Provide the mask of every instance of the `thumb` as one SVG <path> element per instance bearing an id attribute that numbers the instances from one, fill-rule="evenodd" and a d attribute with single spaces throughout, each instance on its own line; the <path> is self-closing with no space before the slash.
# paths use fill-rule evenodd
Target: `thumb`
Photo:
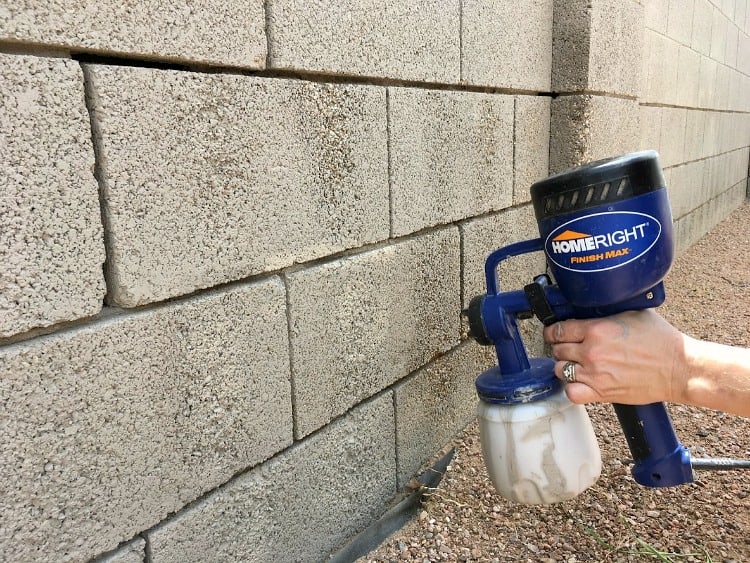
<path id="1" fill-rule="evenodd" d="M 595 391 L 589 386 L 579 382 L 573 382 L 575 383 L 570 383 L 565 386 L 565 391 L 570 401 L 575 404 L 583 404 L 601 401 L 601 399 L 596 391 Z"/>

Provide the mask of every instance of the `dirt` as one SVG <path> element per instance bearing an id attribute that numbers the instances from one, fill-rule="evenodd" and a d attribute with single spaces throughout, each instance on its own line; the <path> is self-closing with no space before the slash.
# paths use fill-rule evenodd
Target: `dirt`
<path id="1" fill-rule="evenodd" d="M 750 469 L 731 471 L 696 471 L 696 483 L 670 488 L 653 489 L 640 486 L 632 479 L 626 460 L 631 456 L 611 406 L 598 404 L 587 406 L 602 450 L 603 474 L 597 483 L 575 499 L 554 505 L 532 506 L 512 504 L 494 492 L 482 460 L 477 424 L 473 423 L 451 445 L 457 451 L 438 488 L 427 490 L 419 516 L 358 562 L 411 561 L 426 562 L 449 561 L 480 562 L 521 561 L 546 562 L 631 561 L 750 562 Z M 750 346 L 750 201 L 746 203 L 676 260 L 666 280 L 667 300 L 660 311 L 671 322 L 689 335 L 737 346 Z M 750 459 L 750 419 L 683 405 L 668 405 L 678 435 L 694 457 L 712 456 Z"/>

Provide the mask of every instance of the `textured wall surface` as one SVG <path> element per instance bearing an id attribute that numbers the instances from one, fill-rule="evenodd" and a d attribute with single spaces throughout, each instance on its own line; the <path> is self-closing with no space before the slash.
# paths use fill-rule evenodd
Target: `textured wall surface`
<path id="1" fill-rule="evenodd" d="M 549 0 L 266 1 L 175 3 L 0 0 L 0 396 L 0 560 L 27 562 L 323 561 L 376 519 L 411 478 L 475 416 L 474 376 L 494 363 L 494 351 L 469 341 L 459 311 L 485 290 L 484 259 L 502 245 L 538 236 L 528 187 L 553 171 L 640 148 L 658 150 L 666 173 L 680 249 L 688 246 L 740 203 L 746 194 L 750 145 L 750 7 L 747 1 Z M 546 267 L 539 253 L 510 259 L 498 271 L 501 289 L 519 288 Z M 538 322 L 522 322 L 529 353 L 543 354 Z"/>
<path id="2" fill-rule="evenodd" d="M 0 338 L 33 328 L 90 316 L 101 310 L 105 287 L 101 266 L 104 254 L 97 185 L 92 173 L 94 162 L 88 115 L 81 90 L 82 76 L 81 66 L 71 60 L 0 55 L 0 161 L 0 190 Z"/>
<path id="3" fill-rule="evenodd" d="M 639 103 L 641 140 L 638 146 L 659 149 L 666 174 L 680 250 L 686 248 L 708 231 L 746 197 L 750 137 L 750 9 L 747 2 L 712 2 L 708 0 L 696 0 L 688 2 L 659 2 L 651 0 L 645 3 L 644 42 Z"/>

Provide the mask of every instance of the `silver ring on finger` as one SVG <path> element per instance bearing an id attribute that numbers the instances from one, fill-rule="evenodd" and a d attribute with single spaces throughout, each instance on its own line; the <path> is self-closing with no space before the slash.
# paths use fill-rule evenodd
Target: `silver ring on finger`
<path id="1" fill-rule="evenodd" d="M 572 383 L 576 382 L 576 366 L 575 362 L 567 361 L 564 366 L 562 372 L 564 378 L 567 383 Z"/>

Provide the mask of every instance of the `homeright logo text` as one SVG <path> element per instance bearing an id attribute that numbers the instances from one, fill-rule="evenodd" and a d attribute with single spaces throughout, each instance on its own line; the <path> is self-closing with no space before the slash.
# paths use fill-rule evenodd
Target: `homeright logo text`
<path id="1" fill-rule="evenodd" d="M 582 272 L 601 271 L 620 267 L 644 255 L 661 237 L 661 223 L 654 217 L 644 213 L 629 211 L 611 211 L 579 217 L 561 225 L 548 234 L 545 244 L 545 250 L 550 261 L 563 269 Z"/>
<path id="2" fill-rule="evenodd" d="M 551 248 L 553 253 L 558 254 L 584 252 L 610 248 L 614 246 L 620 246 L 645 237 L 648 223 L 642 223 L 627 229 L 617 230 L 604 234 L 596 235 L 592 235 L 569 230 L 563 232 L 551 241 Z M 604 254 L 612 254 L 608 257 L 615 257 L 614 251 L 610 250 Z"/>

